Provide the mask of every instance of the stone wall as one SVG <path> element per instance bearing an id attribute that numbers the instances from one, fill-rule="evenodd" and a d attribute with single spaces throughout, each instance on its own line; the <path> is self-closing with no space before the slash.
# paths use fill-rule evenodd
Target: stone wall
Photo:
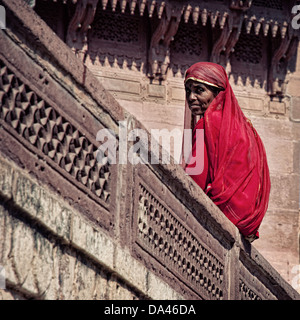
<path id="1" fill-rule="evenodd" d="M 1 159 L 1 195 L 0 228 L 1 240 L 0 261 L 5 270 L 6 282 L 6 290 L 0 290 L 0 298 L 5 299 L 78 299 L 82 300 L 99 299 L 103 300 L 160 299 L 182 299 L 182 296 L 167 285 L 131 256 L 129 251 L 123 248 L 104 232 L 94 223 L 87 219 L 62 198 L 46 187 L 41 185 L 28 174 L 8 161 Z"/>
<path id="2" fill-rule="evenodd" d="M 19 0 L 2 0 L 0 4 L 5 5 L 7 16 L 7 29 L 0 32 L 0 90 L 1 94 L 0 177 L 0 265 L 4 267 L 6 278 L 6 290 L 0 290 L 0 297 L 6 299 L 194 299 L 299 299 L 299 295 L 262 256 L 256 249 L 243 239 L 239 232 L 184 172 L 179 165 L 145 164 L 132 165 L 112 164 L 101 165 L 96 159 L 98 144 L 96 137 L 98 131 L 104 127 L 114 131 L 119 140 L 118 121 L 126 121 L 128 131 L 138 128 L 147 129 L 134 117 L 123 109 L 92 73 L 28 6 Z M 134 143 L 128 142 L 127 152 Z"/>

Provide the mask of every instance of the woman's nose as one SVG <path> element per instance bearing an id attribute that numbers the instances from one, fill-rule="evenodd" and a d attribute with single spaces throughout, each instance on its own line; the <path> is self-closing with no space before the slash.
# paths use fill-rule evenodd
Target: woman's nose
<path id="1" fill-rule="evenodd" d="M 189 97 L 188 95 L 188 100 L 191 101 L 195 100 L 196 98 L 195 94 L 193 93 L 195 92 L 190 92 Z"/>

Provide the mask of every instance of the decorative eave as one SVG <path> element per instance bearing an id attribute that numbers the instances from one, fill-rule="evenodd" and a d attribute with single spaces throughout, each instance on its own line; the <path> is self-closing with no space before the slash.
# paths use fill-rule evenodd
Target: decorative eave
<path id="1" fill-rule="evenodd" d="M 209 19 L 213 28 L 216 26 L 217 22 L 221 29 L 223 28 L 229 15 L 232 10 L 238 10 L 242 11 L 244 21 L 246 25 L 247 32 L 250 33 L 253 27 L 256 36 L 262 30 L 265 37 L 271 32 L 272 37 L 276 37 L 279 32 L 284 39 L 291 20 L 291 14 L 287 15 L 285 11 L 273 9 L 262 10 L 258 10 L 259 8 L 252 5 L 252 1 L 238 1 L 232 0 L 227 3 L 223 3 L 211 1 L 210 3 L 199 3 L 198 1 L 162 0 L 99 0 L 103 10 L 106 10 L 109 3 L 110 3 L 113 13 L 116 9 L 119 2 L 121 10 L 123 14 L 128 6 L 132 15 L 135 14 L 137 7 L 140 16 L 144 16 L 147 7 L 148 17 L 152 19 L 155 9 L 160 20 L 164 11 L 175 7 L 181 13 L 183 20 L 187 23 L 191 17 L 195 25 L 201 22 L 204 27 Z M 43 0 L 56 2 L 60 1 L 65 4 L 69 3 L 76 4 L 81 3 L 86 6 L 93 1 L 89 0 Z M 281 12 L 274 17 L 274 11 Z M 288 6 L 287 1 L 283 4 Z"/>
<path id="2" fill-rule="evenodd" d="M 284 1 L 282 9 L 260 7 L 253 5 L 254 1 L 250 0 L 240 1 L 232 0 L 201 2 L 194 0 L 189 1 L 179 0 L 64 0 L 44 0 L 76 5 L 75 13 L 69 24 L 67 36 L 67 44 L 80 56 L 84 56 L 88 49 L 87 34 L 92 25 L 97 7 L 101 6 L 103 11 L 110 7 L 112 11 L 116 11 L 118 4 L 122 13 L 130 11 L 132 15 L 138 13 L 143 17 L 147 12 L 153 27 L 152 37 L 148 54 L 149 68 L 148 76 L 159 81 L 165 80 L 170 61 L 170 44 L 176 34 L 181 21 L 187 23 L 192 20 L 195 25 L 200 24 L 206 26 L 209 22 L 213 29 L 218 27 L 221 31 L 219 37 L 214 43 L 210 57 L 211 61 L 225 65 L 227 64 L 238 40 L 243 26 L 249 35 L 252 31 L 257 37 L 261 34 L 265 37 L 277 38 L 280 34 L 281 42 L 274 52 L 269 71 L 269 89 L 271 95 L 281 95 L 285 92 L 281 85 L 275 89 L 274 84 L 278 67 L 283 60 L 287 63 L 293 56 L 300 36 L 291 27 L 292 14 L 291 9 L 296 2 L 292 0 Z M 154 15 L 160 20 L 159 24 L 154 23 Z"/>

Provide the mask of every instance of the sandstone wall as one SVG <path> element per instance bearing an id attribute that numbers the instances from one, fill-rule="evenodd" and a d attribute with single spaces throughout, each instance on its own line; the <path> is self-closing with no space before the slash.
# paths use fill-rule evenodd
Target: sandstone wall
<path id="1" fill-rule="evenodd" d="M 101 228 L 84 217 L 67 202 L 52 191 L 35 180 L 19 168 L 5 160 L 1 159 L 1 191 L 0 232 L 1 238 L 0 261 L 5 270 L 6 282 L 6 290 L 0 290 L 0 299 L 25 299 L 34 298 L 38 299 L 71 300 L 75 299 L 86 300 L 96 299 L 103 300 L 164 299 L 178 300 L 184 298 L 167 285 L 139 262 L 132 257 L 126 248 L 122 247 L 104 233 Z"/>

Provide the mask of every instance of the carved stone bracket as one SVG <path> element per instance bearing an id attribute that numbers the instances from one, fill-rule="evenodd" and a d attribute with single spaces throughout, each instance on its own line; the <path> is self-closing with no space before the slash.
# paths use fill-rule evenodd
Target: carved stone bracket
<path id="1" fill-rule="evenodd" d="M 244 11 L 249 9 L 250 8 L 252 4 L 252 0 L 242 0 L 244 1 L 238 0 L 231 0 L 230 7 L 232 9 Z"/>
<path id="2" fill-rule="evenodd" d="M 220 36 L 214 44 L 213 46 L 210 60 L 213 62 L 218 63 L 225 65 L 228 58 L 228 55 L 225 60 L 226 61 L 221 61 L 221 56 L 222 52 L 224 54 L 226 50 L 228 41 L 229 41 L 231 35 L 233 30 L 233 22 L 232 20 L 229 16 L 224 26 L 221 30 L 221 34 Z"/>
<path id="3" fill-rule="evenodd" d="M 167 72 L 170 62 L 170 43 L 173 39 L 178 29 L 182 14 L 183 10 L 175 7 L 171 8 L 170 7 L 166 7 L 162 14 L 158 25 L 154 31 L 152 35 L 148 57 L 149 61 L 149 77 L 153 79 L 160 80 L 165 80 Z"/>
<path id="4" fill-rule="evenodd" d="M 221 34 L 218 40 L 214 44 L 211 55 L 211 61 L 217 63 L 221 64 L 225 67 L 228 62 L 230 54 L 234 49 L 234 47 L 238 40 L 240 35 L 242 26 L 244 19 L 244 11 L 248 9 L 251 5 L 251 1 L 232 1 L 230 7 L 231 11 L 230 13 L 226 12 L 222 15 L 226 17 L 226 23 L 222 29 Z"/>
<path id="5" fill-rule="evenodd" d="M 67 43 L 72 49 L 79 57 L 79 58 L 83 58 L 87 50 L 87 34 L 90 28 L 95 16 L 97 5 L 99 0 L 77 0 L 76 7 L 74 15 L 70 22 L 68 27 L 67 38 Z"/>
<path id="6" fill-rule="evenodd" d="M 271 64 L 269 71 L 268 79 L 269 89 L 269 93 L 271 97 L 276 96 L 281 97 L 285 95 L 287 82 L 286 77 L 286 72 L 288 63 L 295 54 L 298 46 L 299 39 L 296 31 L 291 28 L 289 28 L 287 33 L 285 37 L 281 38 L 281 42 L 279 46 L 274 53 L 272 57 Z"/>

